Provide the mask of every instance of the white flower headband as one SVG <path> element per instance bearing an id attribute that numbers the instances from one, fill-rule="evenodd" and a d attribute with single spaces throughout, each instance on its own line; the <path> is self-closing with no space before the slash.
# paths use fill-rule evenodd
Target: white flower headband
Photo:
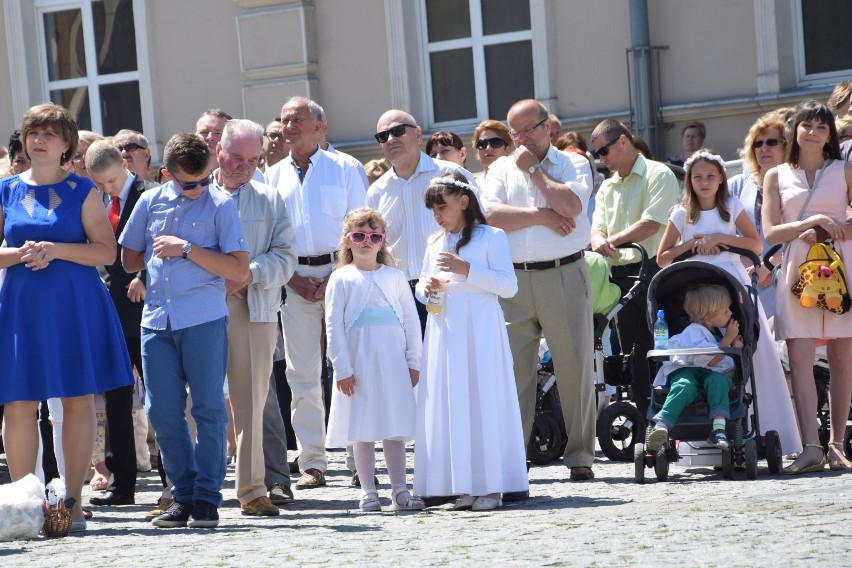
<path id="1" fill-rule="evenodd" d="M 694 162 L 700 159 L 704 159 L 710 161 L 718 163 L 721 167 L 724 173 L 726 174 L 725 162 L 721 156 L 716 154 L 712 154 L 706 151 L 700 151 L 695 153 L 684 162 L 684 170 L 688 171 Z"/>
<path id="2" fill-rule="evenodd" d="M 469 190 L 473 192 L 473 187 L 469 184 L 459 181 L 454 178 L 449 176 L 443 177 L 435 177 L 430 180 L 430 185 L 450 185 Z"/>

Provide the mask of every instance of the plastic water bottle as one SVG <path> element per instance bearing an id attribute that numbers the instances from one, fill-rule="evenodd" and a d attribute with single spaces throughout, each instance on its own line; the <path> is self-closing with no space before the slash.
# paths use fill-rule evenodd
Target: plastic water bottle
<path id="1" fill-rule="evenodd" d="M 665 321 L 665 315 L 663 310 L 658 310 L 657 314 L 657 318 L 654 325 L 654 349 L 658 350 L 667 348 L 669 333 L 668 327 Z"/>

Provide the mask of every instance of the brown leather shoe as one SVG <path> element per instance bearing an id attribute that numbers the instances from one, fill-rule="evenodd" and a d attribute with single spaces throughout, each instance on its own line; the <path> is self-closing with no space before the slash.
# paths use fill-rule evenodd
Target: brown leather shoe
<path id="1" fill-rule="evenodd" d="M 158 500 L 156 509 L 146 513 L 145 520 L 149 522 L 155 518 L 165 513 L 168 508 L 172 505 L 174 501 L 171 498 L 162 497 Z"/>
<path id="2" fill-rule="evenodd" d="M 570 479 L 573 481 L 579 481 L 592 480 L 595 476 L 592 468 L 583 466 L 570 468 Z"/>
<path id="3" fill-rule="evenodd" d="M 323 472 L 315 468 L 307 468 L 302 474 L 293 487 L 298 490 L 314 488 L 324 486 L 326 485 L 325 477 Z"/>
<path id="4" fill-rule="evenodd" d="M 246 504 L 241 505 L 241 514 L 248 516 L 276 516 L 280 513 L 279 508 L 274 505 L 266 495 L 255 499 Z"/>

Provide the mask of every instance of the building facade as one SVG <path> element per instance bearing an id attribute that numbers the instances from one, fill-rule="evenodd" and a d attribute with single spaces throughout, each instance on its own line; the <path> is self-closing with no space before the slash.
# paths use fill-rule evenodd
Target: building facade
<path id="1" fill-rule="evenodd" d="M 706 123 L 708 145 L 733 159 L 751 122 L 761 113 L 811 97 L 825 100 L 835 83 L 852 77 L 852 40 L 846 30 L 852 20 L 852 1 L 816 0 L 654 0 L 650 2 L 603 0 L 595 3 L 571 0 L 1 0 L 0 44 L 8 55 L 0 58 L 0 138 L 5 141 L 28 106 L 51 99 L 73 109 L 82 127 L 109 135 L 124 127 L 140 130 L 152 141 L 155 162 L 170 134 L 193 129 L 200 112 L 212 106 L 265 124 L 279 114 L 282 103 L 293 94 L 311 97 L 326 107 L 332 143 L 364 160 L 379 156 L 379 149 L 372 138 L 378 116 L 389 107 L 407 109 L 427 131 L 452 130 L 467 140 L 475 125 L 486 117 L 504 120 L 509 105 L 518 98 L 537 97 L 562 119 L 563 131 L 578 130 L 587 135 L 598 121 L 611 116 L 649 129 L 658 158 L 679 153 L 681 127 L 695 119 Z M 643 90 L 637 87 L 636 57 L 648 57 L 650 73 Z M 637 106 L 651 108 L 650 124 L 638 124 Z M 637 24 L 647 19 L 645 43 L 637 42 Z"/>

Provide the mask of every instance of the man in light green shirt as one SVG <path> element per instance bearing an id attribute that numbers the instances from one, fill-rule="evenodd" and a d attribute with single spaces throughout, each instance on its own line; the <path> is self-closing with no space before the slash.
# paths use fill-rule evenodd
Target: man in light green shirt
<path id="1" fill-rule="evenodd" d="M 616 250 L 617 246 L 627 243 L 640 243 L 649 255 L 648 281 L 659 269 L 655 261 L 656 253 L 667 222 L 670 210 L 679 198 L 679 186 L 673 173 L 662 163 L 646 159 L 634 148 L 632 134 L 624 124 L 610 118 L 600 123 L 592 133 L 591 142 L 595 156 L 615 174 L 604 182 L 597 194 L 592 224 L 591 249 L 610 260 L 613 279 L 625 294 L 639 273 L 640 255 L 635 249 Z M 633 381 L 633 398 L 644 417 L 649 403 L 650 381 L 646 355 L 652 344 L 652 336 L 646 317 L 646 294 L 644 290 L 619 313 L 618 328 L 622 354 L 632 352 L 631 366 Z"/>

